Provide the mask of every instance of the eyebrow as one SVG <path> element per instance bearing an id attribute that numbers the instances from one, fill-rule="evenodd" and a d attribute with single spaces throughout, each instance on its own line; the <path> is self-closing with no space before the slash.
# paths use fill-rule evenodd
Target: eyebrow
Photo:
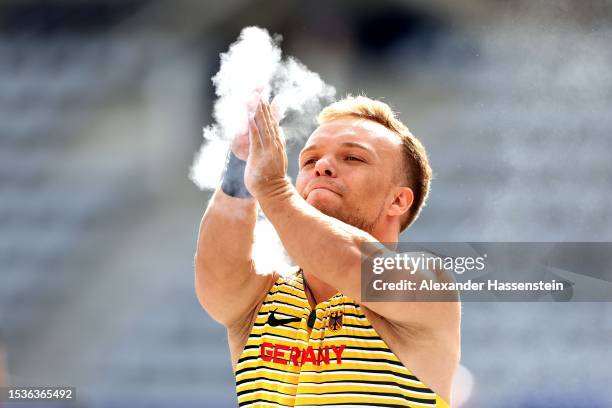
<path id="1" fill-rule="evenodd" d="M 371 154 L 375 154 L 375 152 L 364 144 L 356 142 L 352 142 L 348 141 L 350 142 L 344 142 L 340 145 L 343 147 L 348 147 L 357 148 L 365 151 Z M 301 156 L 305 153 L 312 150 L 316 150 L 320 148 L 321 147 L 315 144 L 307 147 L 302 150 L 299 155 Z"/>

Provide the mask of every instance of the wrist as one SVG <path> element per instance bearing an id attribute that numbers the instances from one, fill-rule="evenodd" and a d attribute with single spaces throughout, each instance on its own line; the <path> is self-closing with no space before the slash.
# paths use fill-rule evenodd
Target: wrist
<path id="1" fill-rule="evenodd" d="M 262 210 L 273 207 L 275 204 L 279 204 L 291 198 L 296 192 L 289 178 L 287 176 L 273 180 L 267 182 L 265 187 L 256 193 L 256 198 L 258 201 Z"/>
<path id="2" fill-rule="evenodd" d="M 237 198 L 252 198 L 252 196 L 245 185 L 244 178 L 246 165 L 246 161 L 239 159 L 230 148 L 226 163 L 226 167 L 221 186 L 221 189 L 226 195 Z"/>

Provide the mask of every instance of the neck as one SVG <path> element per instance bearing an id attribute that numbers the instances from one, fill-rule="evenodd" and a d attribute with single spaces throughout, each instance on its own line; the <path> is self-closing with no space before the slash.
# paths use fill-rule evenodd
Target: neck
<path id="1" fill-rule="evenodd" d="M 372 231 L 368 231 L 369 234 L 373 236 L 377 240 L 382 243 L 398 242 L 400 233 L 399 228 L 399 224 L 397 220 L 390 218 L 388 218 L 382 221 L 384 222 L 377 223 L 374 227 Z"/>

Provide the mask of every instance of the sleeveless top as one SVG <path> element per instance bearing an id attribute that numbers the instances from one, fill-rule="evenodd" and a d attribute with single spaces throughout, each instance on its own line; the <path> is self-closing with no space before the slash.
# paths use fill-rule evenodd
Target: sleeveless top
<path id="1" fill-rule="evenodd" d="M 305 407 L 309 406 L 362 407 L 431 407 L 448 408 L 448 404 L 424 384 L 406 368 L 376 332 L 356 302 L 338 292 L 332 297 L 316 306 L 316 319 L 312 330 L 306 325 L 311 309 L 305 293 L 302 277 L 299 272 L 291 276 L 278 278 L 267 295 L 259 311 L 245 347 L 237 363 L 235 375 L 239 407 Z"/>

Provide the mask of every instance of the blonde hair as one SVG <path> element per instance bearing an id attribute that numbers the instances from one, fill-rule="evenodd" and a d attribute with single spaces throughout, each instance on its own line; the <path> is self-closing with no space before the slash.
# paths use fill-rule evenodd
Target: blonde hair
<path id="1" fill-rule="evenodd" d="M 348 95 L 343 99 L 335 102 L 324 108 L 318 116 L 318 123 L 323 124 L 347 116 L 371 120 L 380 124 L 393 132 L 400 138 L 403 148 L 403 162 L 401 168 L 404 177 L 400 177 L 399 183 L 411 188 L 414 195 L 414 200 L 411 207 L 403 217 L 401 221 L 400 231 L 404 230 L 416 220 L 425 204 L 429 191 L 432 174 L 426 150 L 419 140 L 415 137 L 403 123 L 397 119 L 391 107 L 385 103 L 362 96 L 355 96 Z"/>

